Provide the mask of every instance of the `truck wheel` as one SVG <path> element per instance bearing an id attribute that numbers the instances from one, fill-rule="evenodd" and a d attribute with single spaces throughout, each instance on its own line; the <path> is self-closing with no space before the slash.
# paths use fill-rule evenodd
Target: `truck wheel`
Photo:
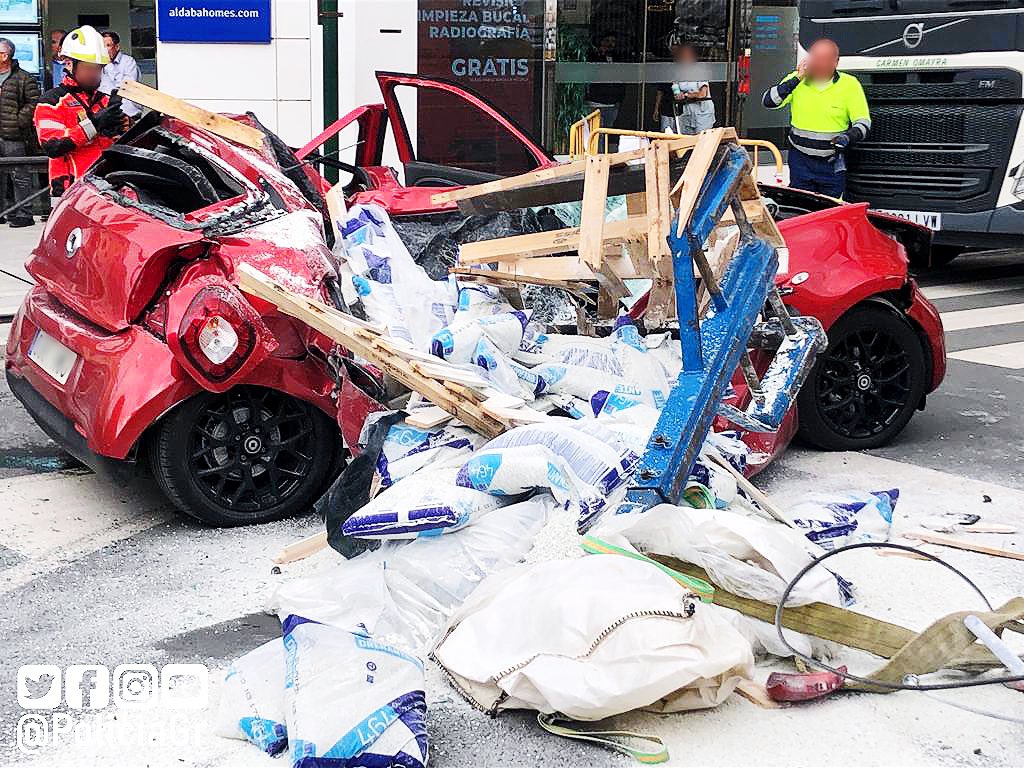
<path id="1" fill-rule="evenodd" d="M 315 407 L 281 392 L 245 385 L 221 394 L 203 393 L 184 403 L 161 422 L 151 445 L 152 470 L 164 492 L 179 509 L 211 526 L 233 526 L 266 522 L 308 511 L 328 481 L 340 443 L 337 427 Z"/>
<path id="2" fill-rule="evenodd" d="M 903 430 L 919 404 L 926 388 L 925 352 L 922 343 L 908 322 L 895 311 L 882 306 L 862 305 L 850 310 L 828 330 L 828 348 L 818 358 L 798 396 L 799 436 L 807 442 L 827 450 L 858 450 L 885 445 Z"/>

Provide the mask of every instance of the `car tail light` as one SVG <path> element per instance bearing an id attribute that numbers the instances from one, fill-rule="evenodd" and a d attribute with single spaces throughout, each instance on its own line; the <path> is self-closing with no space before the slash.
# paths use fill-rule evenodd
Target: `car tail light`
<path id="1" fill-rule="evenodd" d="M 210 286 L 199 291 L 182 317 L 178 333 L 182 351 L 191 363 L 212 381 L 219 382 L 229 377 L 239 369 L 253 351 L 256 341 L 256 335 L 231 293 L 222 287 Z"/>

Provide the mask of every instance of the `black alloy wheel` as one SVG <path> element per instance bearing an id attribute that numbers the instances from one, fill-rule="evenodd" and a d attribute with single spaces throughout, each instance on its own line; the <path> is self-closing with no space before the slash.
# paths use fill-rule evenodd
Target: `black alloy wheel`
<path id="1" fill-rule="evenodd" d="M 926 380 L 925 350 L 917 334 L 904 317 L 883 305 L 862 305 L 854 308 L 836 322 L 828 332 L 829 343 L 826 351 L 820 355 L 798 396 L 799 435 L 809 443 L 828 450 L 858 450 L 885 445 L 903 430 L 925 394 Z"/>
<path id="2" fill-rule="evenodd" d="M 279 391 L 244 385 L 223 394 L 202 394 L 186 402 L 162 422 L 156 435 L 152 457 L 154 473 L 169 498 L 185 512 L 215 527 L 267 522 L 307 511 L 328 482 L 340 444 L 338 430 L 318 409 Z"/>

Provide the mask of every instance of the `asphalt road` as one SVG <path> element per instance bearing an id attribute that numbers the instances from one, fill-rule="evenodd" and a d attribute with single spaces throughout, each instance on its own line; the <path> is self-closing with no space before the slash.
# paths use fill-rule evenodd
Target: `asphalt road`
<path id="1" fill-rule="evenodd" d="M 313 517 L 228 531 L 207 529 L 170 509 L 149 480 L 114 489 L 79 468 L 39 431 L 0 382 L 0 544 L 0 591 L 6 608 L 0 662 L 0 762 L 15 764 L 31 759 L 15 747 L 15 727 L 24 712 L 16 700 L 17 670 L 24 664 L 95 665 L 205 663 L 216 682 L 231 659 L 280 633 L 275 620 L 264 614 L 267 596 L 275 583 L 328 563 L 326 557 L 273 574 L 270 559 L 281 547 L 318 529 Z M 806 488 L 902 485 L 906 516 L 938 511 L 977 510 L 990 520 L 1024 522 L 1024 253 L 970 256 L 919 278 L 949 324 L 949 368 L 945 382 L 895 443 L 870 455 L 826 454 L 795 448 L 765 474 L 763 483 L 783 501 L 797 499 Z M 663 734 L 677 762 L 689 764 L 887 764 L 1010 765 L 1024 761 L 1012 727 L 901 694 L 883 699 L 849 698 L 802 711 L 788 710 L 775 722 L 746 702 L 731 701 L 713 712 L 621 722 Z M 527 714 L 503 715 L 494 721 L 468 708 L 433 670 L 428 678 L 433 765 L 443 766 L 516 765 L 625 765 L 630 761 L 605 751 L 543 735 Z M 63 747 L 37 756 L 40 765 L 275 765 L 247 745 L 208 735 L 213 710 L 204 710 L 187 721 L 197 741 L 189 742 L 180 733 L 157 739 L 153 716 L 136 721 L 145 732 L 137 750 Z M 960 587 L 941 587 L 949 599 L 914 600 L 915 592 L 931 595 L 928 585 L 915 583 L 916 562 L 875 560 L 860 578 L 869 587 L 906 598 L 902 620 L 922 622 L 969 599 Z M 978 579 L 995 597 L 1006 598 L 1024 584 L 1019 563 L 936 549 Z M 1024 715 L 1007 691 L 978 693 L 988 708 Z M 985 542 L 1024 550 L 1024 536 Z M 771 741 L 772 751 L 757 747 L 757 738 Z M 803 739 L 779 739 L 781 733 L 802 733 Z M 896 579 L 880 573 L 891 562 Z"/>

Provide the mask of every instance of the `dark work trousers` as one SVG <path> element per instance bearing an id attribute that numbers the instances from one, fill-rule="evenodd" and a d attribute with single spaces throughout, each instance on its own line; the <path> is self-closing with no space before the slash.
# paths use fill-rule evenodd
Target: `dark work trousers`
<path id="1" fill-rule="evenodd" d="M 0 211 L 4 210 L 11 205 L 22 201 L 31 194 L 31 174 L 27 166 L 7 166 L 2 168 L 2 184 L 0 184 Z M 26 142 L 0 139 L 0 157 L 26 157 Z M 32 220 L 31 206 L 24 206 L 7 214 L 7 220 L 13 222 L 20 222 Z M 14 198 L 9 201 L 7 194 L 8 178 L 11 179 Z"/>
<path id="2" fill-rule="evenodd" d="M 791 147 L 788 153 L 788 161 L 790 176 L 789 186 L 811 192 L 823 194 L 837 198 L 842 198 L 845 192 L 846 176 L 845 170 L 836 172 L 833 160 L 808 155 Z"/>

